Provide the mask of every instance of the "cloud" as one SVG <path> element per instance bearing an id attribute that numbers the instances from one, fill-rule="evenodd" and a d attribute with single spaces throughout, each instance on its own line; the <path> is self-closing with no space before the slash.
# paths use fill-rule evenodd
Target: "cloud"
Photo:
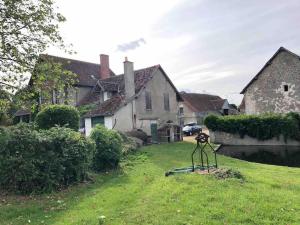
<path id="1" fill-rule="evenodd" d="M 146 43 L 145 39 L 143 38 L 141 38 L 130 42 L 124 43 L 117 46 L 117 51 L 126 52 L 130 50 L 133 50 L 140 47 L 141 45 L 145 45 Z"/>

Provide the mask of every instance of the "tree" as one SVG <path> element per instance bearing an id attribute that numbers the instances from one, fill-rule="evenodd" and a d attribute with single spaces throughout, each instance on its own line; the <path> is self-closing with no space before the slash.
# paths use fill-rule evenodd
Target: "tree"
<path id="1" fill-rule="evenodd" d="M 4 90 L 0 90 L 0 125 L 5 125 L 10 123 L 9 119 L 9 112 L 11 108 L 11 97 L 10 93 Z"/>
<path id="2" fill-rule="evenodd" d="M 69 70 L 63 69 L 65 64 L 57 62 L 49 56 L 45 55 L 42 55 L 36 64 L 34 69 L 28 86 L 17 92 L 14 97 L 14 104 L 19 108 L 25 108 L 29 110 L 34 114 L 38 112 L 42 107 L 58 103 L 63 104 L 69 104 L 69 93 L 72 89 L 77 80 L 77 75 Z M 53 97 L 55 97 L 56 101 L 53 101 Z"/>
<path id="3" fill-rule="evenodd" d="M 66 46 L 58 30 L 59 28 L 59 24 L 65 21 L 65 17 L 58 13 L 57 9 L 54 5 L 54 0 L 0 0 L 0 84 L 14 84 L 16 86 L 16 82 L 23 82 L 26 78 L 25 74 L 32 71 L 40 53 L 44 51 L 47 47 L 54 44 L 64 50 Z M 8 85 L 7 88 L 12 88 Z"/>

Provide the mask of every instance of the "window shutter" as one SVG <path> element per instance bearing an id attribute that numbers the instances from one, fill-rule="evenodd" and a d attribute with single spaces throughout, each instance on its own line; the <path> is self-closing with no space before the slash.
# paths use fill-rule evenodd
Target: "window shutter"
<path id="1" fill-rule="evenodd" d="M 149 91 L 148 91 L 146 91 L 145 94 L 146 110 L 152 110 L 151 94 Z"/>
<path id="2" fill-rule="evenodd" d="M 167 112 L 168 111 L 170 110 L 169 99 L 169 93 L 164 93 L 164 108 Z"/>

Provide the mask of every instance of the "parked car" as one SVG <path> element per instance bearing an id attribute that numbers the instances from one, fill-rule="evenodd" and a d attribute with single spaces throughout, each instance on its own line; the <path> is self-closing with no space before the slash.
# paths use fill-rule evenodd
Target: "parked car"
<path id="1" fill-rule="evenodd" d="M 197 123 L 191 123 L 184 125 L 183 130 L 183 134 L 184 134 L 188 136 L 193 135 L 202 131 L 202 127 L 201 126 L 196 124 Z"/>

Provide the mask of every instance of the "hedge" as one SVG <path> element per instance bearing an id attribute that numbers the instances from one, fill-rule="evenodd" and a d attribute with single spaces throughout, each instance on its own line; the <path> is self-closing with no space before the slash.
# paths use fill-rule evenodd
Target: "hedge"
<path id="1" fill-rule="evenodd" d="M 279 138 L 282 134 L 286 142 L 288 138 L 296 140 L 300 140 L 300 118 L 299 114 L 295 113 L 290 113 L 286 114 L 275 114 L 253 115 L 237 115 L 221 117 L 221 116 L 210 115 L 206 118 L 204 122 L 208 129 L 215 131 L 220 131 L 235 134 L 239 134 L 242 139 L 246 135 L 259 140 L 264 140 L 271 139 L 275 137 Z"/>
<path id="2" fill-rule="evenodd" d="M 95 171 L 103 171 L 105 170 L 117 168 L 122 155 L 122 139 L 120 135 L 115 131 L 114 130 L 110 130 L 101 125 L 96 125 L 92 130 L 90 137 L 94 141 L 96 145 L 96 149 L 95 154 L 93 160 L 92 166 Z"/>
<path id="3" fill-rule="evenodd" d="M 24 194 L 33 193 L 42 193 L 60 189 L 73 183 L 80 182 L 86 179 L 91 160 L 94 150 L 94 143 L 69 128 L 55 127 L 48 130 L 35 130 L 31 124 L 26 124 L 22 123 L 15 126 L 0 129 L 0 185 L 2 189 Z"/>
<path id="4" fill-rule="evenodd" d="M 51 127 L 58 126 L 64 126 L 72 129 L 78 131 L 79 127 L 79 113 L 77 109 L 75 107 L 67 105 L 52 105 L 46 107 L 36 115 L 35 121 L 37 125 L 40 129 L 50 129 Z"/>

